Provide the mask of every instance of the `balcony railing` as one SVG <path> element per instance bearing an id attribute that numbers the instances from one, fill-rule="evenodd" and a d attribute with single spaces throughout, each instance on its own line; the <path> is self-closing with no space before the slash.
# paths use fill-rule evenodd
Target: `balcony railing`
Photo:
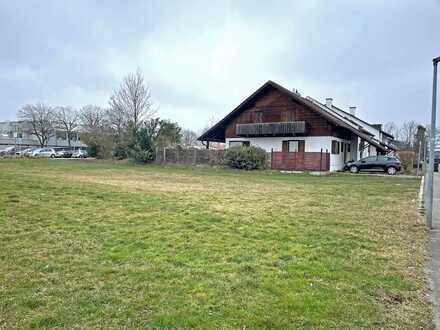
<path id="1" fill-rule="evenodd" d="M 236 135 L 241 136 L 285 136 L 306 135 L 308 132 L 308 124 L 304 121 L 296 121 L 292 122 L 286 122 L 264 123 L 236 124 Z"/>

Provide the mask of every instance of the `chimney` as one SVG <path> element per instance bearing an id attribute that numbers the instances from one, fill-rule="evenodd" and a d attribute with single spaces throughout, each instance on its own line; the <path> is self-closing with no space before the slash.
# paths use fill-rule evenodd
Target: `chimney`
<path id="1" fill-rule="evenodd" d="M 326 101 L 326 105 L 328 108 L 332 108 L 332 103 L 333 99 L 331 98 L 326 98 L 325 101 Z"/>
<path id="2" fill-rule="evenodd" d="M 350 106 L 349 109 L 349 113 L 354 116 L 356 115 L 356 106 Z"/>

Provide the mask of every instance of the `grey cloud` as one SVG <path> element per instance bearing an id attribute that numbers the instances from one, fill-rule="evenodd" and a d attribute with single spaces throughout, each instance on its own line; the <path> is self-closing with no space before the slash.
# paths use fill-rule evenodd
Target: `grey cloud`
<path id="1" fill-rule="evenodd" d="M 413 120 L 427 122 L 430 103 L 432 57 L 440 55 L 440 19 L 440 2 L 432 0 L 420 1 L 312 1 L 258 2 L 252 1 L 194 2 L 134 1 L 129 4 L 119 1 L 98 2 L 88 1 L 21 1 L 0 3 L 0 30 L 3 43 L 0 47 L 0 96 L 3 101 L 0 110 L 0 119 L 14 119 L 16 111 L 26 103 L 39 101 L 78 106 L 89 103 L 106 104 L 109 95 L 126 73 L 141 68 L 152 89 L 154 98 L 160 106 L 160 115 L 169 117 L 195 129 L 202 127 L 212 115 L 218 118 L 227 113 L 261 84 L 270 79 L 320 99 L 332 95 L 340 106 L 358 105 L 361 115 L 374 122 Z"/>

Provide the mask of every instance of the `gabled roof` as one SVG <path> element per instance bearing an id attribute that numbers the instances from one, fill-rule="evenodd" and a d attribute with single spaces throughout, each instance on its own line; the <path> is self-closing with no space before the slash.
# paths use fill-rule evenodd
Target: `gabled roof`
<path id="1" fill-rule="evenodd" d="M 389 133 L 382 130 L 382 124 L 371 124 L 356 116 L 338 107 L 334 106 L 332 106 L 346 115 L 346 117 L 350 118 L 350 117 L 355 119 L 363 123 L 376 129 L 382 133 L 393 139 L 394 139 L 394 136 Z"/>
<path id="2" fill-rule="evenodd" d="M 387 148 L 394 150 L 397 148 L 394 145 L 388 144 L 375 138 L 373 134 L 372 134 L 363 127 L 349 117 L 348 118 L 333 110 L 333 108 L 339 109 L 332 105 L 332 109 L 317 101 L 310 97 L 306 98 L 311 100 L 323 109 L 323 110 L 333 114 L 334 116 L 339 117 L 344 120 L 350 125 L 354 128 L 364 133 L 369 135 L 370 140 L 364 138 L 368 142 L 385 151 L 386 147 Z M 371 126 L 371 125 L 361 119 L 360 121 L 366 125 Z M 363 137 L 355 133 L 357 132 L 351 131 L 355 134 L 362 138 Z M 352 115 L 351 115 L 352 118 L 358 118 Z M 345 113 L 345 111 L 341 110 L 342 111 Z"/>
<path id="3" fill-rule="evenodd" d="M 258 89 L 215 125 L 209 129 L 198 138 L 198 140 L 202 141 L 225 142 L 225 131 L 229 122 L 241 114 L 254 100 L 260 93 L 270 87 L 275 89 L 288 96 L 299 103 L 304 105 L 316 112 L 330 122 L 337 126 L 345 128 L 366 141 L 380 149 L 386 150 L 385 146 L 379 141 L 373 138 L 371 134 L 353 121 L 343 117 L 336 112 L 331 110 L 317 101 L 311 98 L 304 98 L 297 93 L 293 92 L 274 82 L 269 80 Z"/>

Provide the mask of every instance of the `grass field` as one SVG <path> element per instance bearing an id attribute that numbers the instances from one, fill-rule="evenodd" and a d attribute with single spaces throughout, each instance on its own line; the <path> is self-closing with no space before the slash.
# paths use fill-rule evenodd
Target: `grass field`
<path id="1" fill-rule="evenodd" d="M 245 329 L 268 328 L 330 329 L 385 328 L 432 329 L 430 305 L 427 299 L 423 271 L 426 234 L 415 210 L 419 180 L 407 178 L 341 175 L 322 177 L 261 172 L 243 172 L 219 169 L 162 168 L 155 166 L 138 166 L 101 161 L 0 160 L 0 328 L 218 328 Z"/>

